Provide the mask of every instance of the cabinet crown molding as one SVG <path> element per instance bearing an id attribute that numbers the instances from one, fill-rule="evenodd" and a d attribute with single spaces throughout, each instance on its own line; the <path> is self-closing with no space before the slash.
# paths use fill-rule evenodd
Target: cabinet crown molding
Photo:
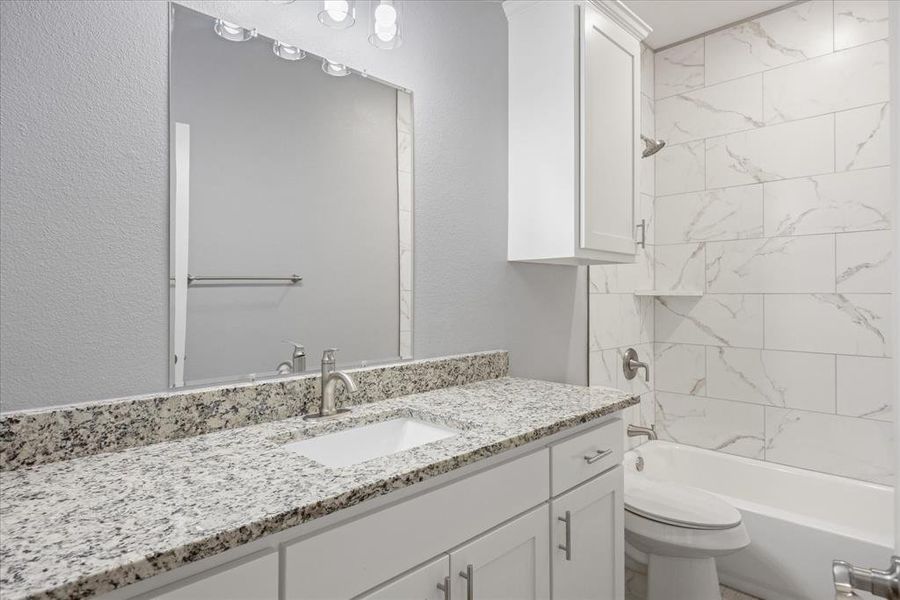
<path id="1" fill-rule="evenodd" d="M 572 5 L 579 5 L 590 4 L 602 12 L 639 40 L 644 40 L 653 29 L 619 0 L 570 0 Z M 536 5 L 550 1 L 556 2 L 560 0 L 505 0 L 502 4 L 507 20 L 520 13 Z"/>
<path id="2" fill-rule="evenodd" d="M 652 31 L 651 27 L 631 10 L 620 0 L 588 0 L 588 3 L 606 15 L 616 23 L 640 41 L 643 41 Z"/>

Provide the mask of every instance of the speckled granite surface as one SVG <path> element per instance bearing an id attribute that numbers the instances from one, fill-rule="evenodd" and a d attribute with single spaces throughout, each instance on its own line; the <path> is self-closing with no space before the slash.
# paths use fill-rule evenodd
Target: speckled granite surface
<path id="1" fill-rule="evenodd" d="M 132 583 L 404 487 L 635 404 L 637 400 L 619 390 L 591 388 L 512 378 L 501 378 L 356 406 L 348 416 L 326 423 L 311 423 L 295 418 L 4 472 L 0 491 L 0 589 L 4 598 L 83 598 Z M 328 468 L 283 448 L 287 441 L 408 414 L 460 429 L 457 436 L 349 467 Z"/>
<path id="2" fill-rule="evenodd" d="M 307 375 L 245 384 L 211 387 L 36 410 L 0 414 L 0 471 L 188 437 L 211 432 L 284 419 L 317 411 L 319 396 L 319 375 Z M 349 397 L 342 386 L 338 386 L 338 406 L 358 405 L 400 396 L 506 376 L 508 372 L 508 354 L 503 350 L 404 362 L 389 365 L 347 370 L 356 380 L 361 390 Z"/>

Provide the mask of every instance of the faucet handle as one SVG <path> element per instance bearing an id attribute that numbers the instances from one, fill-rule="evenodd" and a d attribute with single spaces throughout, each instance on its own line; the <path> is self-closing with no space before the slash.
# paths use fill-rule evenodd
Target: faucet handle
<path id="1" fill-rule="evenodd" d="M 294 350 L 299 350 L 304 352 L 305 348 L 302 344 L 289 340 L 282 340 L 283 343 L 290 344 L 294 346 Z"/>
<path id="2" fill-rule="evenodd" d="M 328 348 L 323 351 L 322 362 L 335 362 L 335 353 L 340 349 L 336 348 Z"/>

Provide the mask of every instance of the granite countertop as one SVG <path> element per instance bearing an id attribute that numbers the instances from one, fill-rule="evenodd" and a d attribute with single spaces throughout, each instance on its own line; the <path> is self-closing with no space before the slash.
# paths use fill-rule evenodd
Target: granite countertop
<path id="1" fill-rule="evenodd" d="M 506 377 L 355 406 L 347 416 L 323 423 L 294 418 L 3 472 L 0 492 L 0 591 L 3 598 L 82 598 L 118 588 L 345 508 L 636 404 L 638 400 L 625 392 L 608 388 L 592 388 Z M 399 416 L 411 416 L 457 428 L 460 435 L 348 467 L 329 468 L 283 448 L 286 442 Z"/>

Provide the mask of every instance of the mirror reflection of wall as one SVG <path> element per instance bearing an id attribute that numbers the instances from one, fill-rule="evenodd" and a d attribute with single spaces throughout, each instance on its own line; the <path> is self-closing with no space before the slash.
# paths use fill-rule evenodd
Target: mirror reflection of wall
<path id="1" fill-rule="evenodd" d="M 410 93 L 355 73 L 340 78 L 327 75 L 314 55 L 291 61 L 275 56 L 272 40 L 259 36 L 244 42 L 227 41 L 214 32 L 214 18 L 174 5 L 171 47 L 172 199 L 172 354 L 184 359 L 172 367 L 172 385 L 196 384 L 274 374 L 277 364 L 290 360 L 293 348 L 285 339 L 305 346 L 308 369 L 316 369 L 323 349 L 338 346 L 342 365 L 411 358 L 412 110 Z M 301 276 L 303 281 L 185 280 L 187 276 Z M 188 178 L 190 184 L 179 187 L 179 177 Z M 176 130 L 189 131 L 188 143 Z"/>

